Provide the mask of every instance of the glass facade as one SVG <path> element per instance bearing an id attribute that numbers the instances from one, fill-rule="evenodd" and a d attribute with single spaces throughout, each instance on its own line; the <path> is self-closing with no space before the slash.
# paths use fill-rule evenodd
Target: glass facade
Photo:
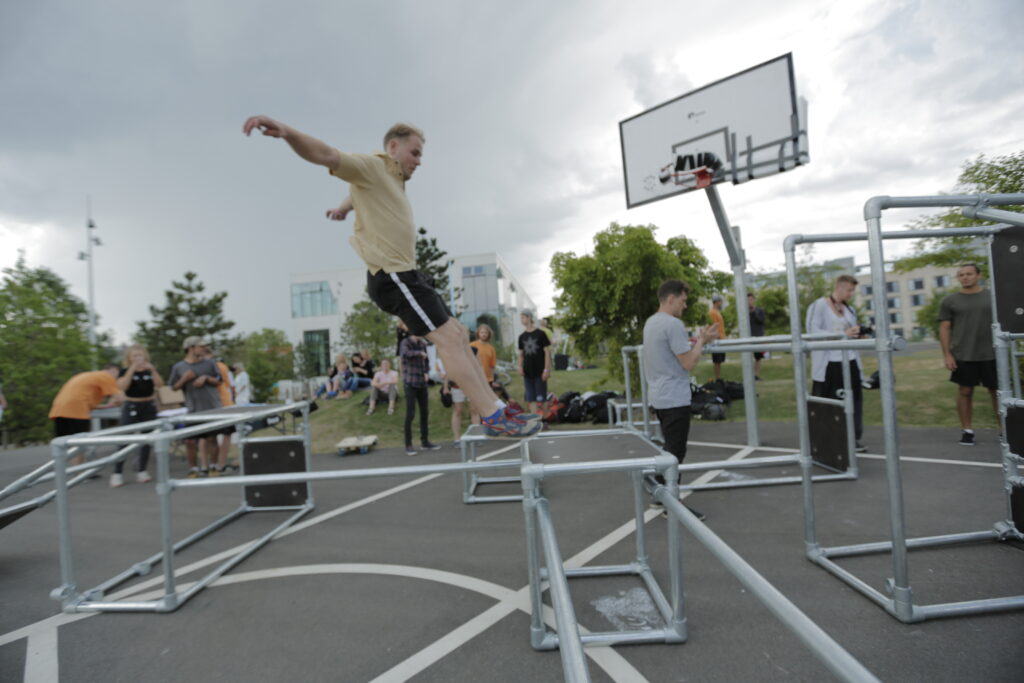
<path id="1" fill-rule="evenodd" d="M 318 282 L 295 283 L 291 285 L 291 310 L 293 318 L 299 318 L 332 315 L 337 314 L 337 302 L 331 290 L 329 283 L 325 281 Z"/>
<path id="2" fill-rule="evenodd" d="M 316 375 L 326 375 L 331 362 L 330 357 L 329 330 L 310 330 L 303 332 L 303 343 L 315 360 L 315 369 Z"/>

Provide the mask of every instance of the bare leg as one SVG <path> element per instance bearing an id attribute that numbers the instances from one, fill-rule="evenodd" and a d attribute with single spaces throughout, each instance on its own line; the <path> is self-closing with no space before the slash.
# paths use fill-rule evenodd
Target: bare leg
<path id="1" fill-rule="evenodd" d="M 427 339 L 435 345 L 448 374 L 464 392 L 471 403 L 477 406 L 482 415 L 487 416 L 498 410 L 498 399 L 487 382 L 481 365 L 473 354 L 469 343 L 467 330 L 455 318 L 450 318 L 447 322 L 426 335 Z"/>
<path id="2" fill-rule="evenodd" d="M 453 440 L 457 441 L 460 439 L 461 431 L 461 425 L 462 413 L 464 402 L 459 402 L 457 403 L 453 403 L 451 421 L 451 427 L 453 436 Z"/>
<path id="3" fill-rule="evenodd" d="M 959 386 L 957 400 L 957 409 L 963 430 L 972 429 L 972 407 L 973 387 L 965 386 Z"/>
<path id="4" fill-rule="evenodd" d="M 217 464 L 218 468 L 223 469 L 225 468 L 227 462 L 227 458 L 231 445 L 231 434 L 223 434 L 221 442 L 217 451 Z"/>
<path id="5" fill-rule="evenodd" d="M 191 468 L 197 468 L 197 451 L 198 445 L 196 439 L 186 439 L 185 445 L 187 465 Z"/>
<path id="6" fill-rule="evenodd" d="M 993 406 L 995 417 L 1000 429 L 1002 428 L 1000 420 L 999 409 L 999 403 L 997 394 L 996 390 L 989 389 Z"/>
<path id="7" fill-rule="evenodd" d="M 714 378 L 717 380 L 721 378 L 721 363 L 713 363 L 714 373 Z"/>

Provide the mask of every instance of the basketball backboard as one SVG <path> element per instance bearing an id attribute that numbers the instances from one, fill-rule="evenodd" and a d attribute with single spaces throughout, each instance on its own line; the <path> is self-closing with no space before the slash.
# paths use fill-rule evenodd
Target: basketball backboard
<path id="1" fill-rule="evenodd" d="M 703 187 L 710 172 L 712 184 L 728 180 L 736 184 L 784 171 L 809 162 L 806 128 L 806 102 L 796 96 L 791 52 L 688 93 L 620 122 L 620 132 L 627 204 L 630 208 Z"/>

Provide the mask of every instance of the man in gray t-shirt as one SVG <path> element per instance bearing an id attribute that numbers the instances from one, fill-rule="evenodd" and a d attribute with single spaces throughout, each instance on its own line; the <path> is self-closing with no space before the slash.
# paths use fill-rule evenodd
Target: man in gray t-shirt
<path id="1" fill-rule="evenodd" d="M 187 410 L 191 413 L 218 408 L 222 406 L 217 387 L 222 381 L 215 363 L 207 357 L 210 344 L 207 340 L 197 336 L 190 336 L 184 342 L 185 359 L 176 363 L 172 368 L 168 383 L 173 389 L 184 391 Z M 205 475 L 208 471 L 208 462 L 217 449 L 216 434 L 200 437 L 203 447 L 198 457 L 201 468 L 197 466 L 197 442 L 194 438 L 186 440 L 186 457 L 190 470 L 187 476 L 193 478 Z"/>
<path id="2" fill-rule="evenodd" d="M 975 445 L 972 423 L 973 388 L 980 384 L 989 390 L 995 411 L 998 416 L 998 401 L 996 393 L 998 385 L 991 327 L 993 318 L 991 296 L 979 285 L 980 271 L 977 264 L 963 264 L 956 273 L 962 289 L 947 296 L 941 301 L 939 313 L 939 339 L 946 368 L 951 371 L 950 380 L 958 385 L 957 410 L 962 426 L 960 445 L 969 446 Z"/>
<path id="3" fill-rule="evenodd" d="M 665 450 L 674 455 L 682 463 L 685 457 L 690 423 L 690 373 L 698 362 L 704 345 L 718 337 L 715 324 L 701 328 L 692 346 L 680 316 L 686 308 L 689 289 L 687 284 L 679 280 L 667 280 L 658 288 L 659 310 L 646 321 L 643 334 L 643 358 L 644 372 L 648 387 L 648 401 L 655 411 L 661 427 Z M 703 515 L 691 510 L 702 520 Z"/>

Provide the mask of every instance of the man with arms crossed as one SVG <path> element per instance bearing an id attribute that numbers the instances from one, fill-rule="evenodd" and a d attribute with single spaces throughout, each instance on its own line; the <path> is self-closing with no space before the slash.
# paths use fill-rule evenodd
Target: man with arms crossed
<path id="1" fill-rule="evenodd" d="M 994 350 L 991 333 L 992 318 L 991 297 L 979 284 L 980 272 L 976 264 L 963 264 L 956 273 L 962 289 L 945 297 L 940 304 L 939 319 L 939 338 L 946 368 L 951 371 L 950 381 L 958 384 L 957 409 L 963 430 L 959 444 L 965 446 L 975 446 L 972 418 L 973 390 L 979 383 L 989 390 L 995 411 L 998 416 L 998 401 L 996 391 L 998 386 Z"/>
<path id="2" fill-rule="evenodd" d="M 407 124 L 395 124 L 384 137 L 385 152 L 372 155 L 343 153 L 319 140 L 266 116 L 253 116 L 244 123 L 243 132 L 248 135 L 257 128 L 266 136 L 281 138 L 304 160 L 326 167 L 331 174 L 349 183 L 351 193 L 337 209 L 328 212 L 328 217 L 342 219 L 351 209 L 356 211 L 356 221 L 350 243 L 368 267 L 367 286 L 370 299 L 383 310 L 402 319 L 412 334 L 425 337 L 434 344 L 449 374 L 481 412 L 488 435 L 523 436 L 535 433 L 541 426 L 540 418 L 511 410 L 495 396 L 469 346 L 467 331 L 452 315 L 444 302 L 424 276 L 415 270 L 415 231 L 411 207 L 405 193 L 405 184 L 420 164 L 425 140 L 421 131 Z"/>
<path id="3" fill-rule="evenodd" d="M 691 412 L 690 373 L 699 361 L 704 345 L 718 337 L 714 323 L 699 330 L 695 343 L 691 346 L 686 328 L 680 318 L 687 305 L 689 286 L 685 283 L 675 279 L 665 281 L 658 289 L 659 308 L 657 312 L 646 320 L 643 332 L 643 353 L 644 371 L 648 387 L 648 399 L 659 420 L 664 441 L 664 449 L 675 456 L 681 464 L 686 454 Z M 694 515 L 703 520 L 703 514 L 691 509 Z"/>
<path id="4" fill-rule="evenodd" d="M 188 412 L 193 413 L 214 409 L 222 406 L 218 388 L 221 382 L 218 370 L 214 362 L 208 358 L 210 342 L 199 336 L 190 336 L 183 341 L 184 359 L 176 363 L 172 368 L 168 383 L 173 389 L 183 391 Z M 211 476 L 218 476 L 224 471 L 216 461 L 218 448 L 217 443 L 217 435 L 208 433 L 199 437 L 186 440 L 186 459 L 189 467 L 188 478 Z M 197 463 L 197 450 L 201 446 L 200 450 Z"/>

